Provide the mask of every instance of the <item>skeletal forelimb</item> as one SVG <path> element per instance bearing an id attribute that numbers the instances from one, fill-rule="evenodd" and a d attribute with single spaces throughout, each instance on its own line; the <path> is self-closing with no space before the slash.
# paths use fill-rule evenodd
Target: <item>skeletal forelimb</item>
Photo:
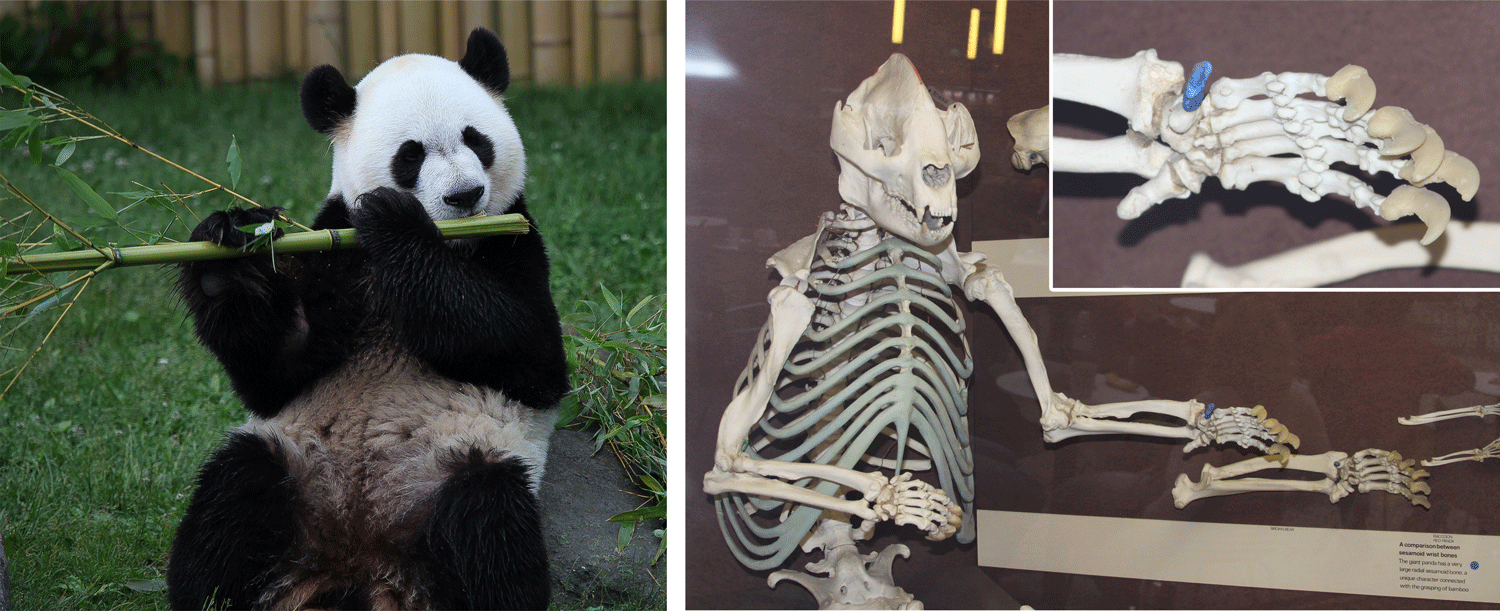
<path id="1" fill-rule="evenodd" d="M 1415 461 L 1402 458 L 1399 453 L 1367 448 L 1352 455 L 1335 451 L 1317 455 L 1279 456 L 1257 457 L 1219 467 L 1204 465 L 1200 481 L 1195 482 L 1186 474 L 1179 474 L 1172 491 L 1175 506 L 1180 509 L 1197 499 L 1253 492 L 1284 491 L 1316 492 L 1326 494 L 1331 502 L 1336 502 L 1354 492 L 1383 491 L 1405 497 L 1414 505 L 1431 508 L 1427 496 L 1431 491 L 1424 479 L 1429 475 L 1425 470 L 1412 468 Z M 1269 470 L 1279 473 L 1294 471 L 1321 474 L 1325 478 L 1313 481 L 1294 479 L 1252 478 L 1242 476 Z"/>
<path id="2" fill-rule="evenodd" d="M 1500 403 L 1442 410 L 1414 416 L 1398 418 L 1398 422 L 1404 425 L 1419 425 L 1466 417 L 1477 417 L 1482 418 L 1489 415 L 1500 415 Z M 1483 461 L 1489 458 L 1500 458 L 1500 438 L 1481 448 L 1460 451 L 1440 456 L 1422 460 L 1422 466 L 1436 466 L 1465 461 Z"/>
<path id="3" fill-rule="evenodd" d="M 1085 435 L 1127 434 L 1187 440 L 1184 452 L 1215 444 L 1231 444 L 1266 453 L 1283 453 L 1300 446 L 1300 439 L 1274 418 L 1268 418 L 1264 407 L 1217 407 L 1196 401 L 1147 400 L 1095 405 L 1087 405 L 1051 388 L 1036 336 L 1016 302 L 1013 291 L 998 270 L 979 263 L 968 265 L 976 270 L 966 274 L 962 285 L 969 299 L 984 301 L 996 312 L 1021 354 L 1028 376 L 1041 407 L 1041 424 L 1044 440 L 1050 443 Z M 1181 421 L 1180 425 L 1130 420 L 1148 414 L 1169 416 Z"/>
<path id="4" fill-rule="evenodd" d="M 1428 245 L 1445 230 L 1451 214 L 1443 197 L 1420 187 L 1436 182 L 1450 183 L 1466 201 L 1474 196 L 1480 182 L 1476 166 L 1462 155 L 1446 150 L 1438 134 L 1398 106 L 1371 111 L 1376 87 L 1365 70 L 1351 64 L 1330 77 L 1308 73 L 1266 73 L 1246 79 L 1221 78 L 1212 84 L 1200 107 L 1190 111 L 1183 108 L 1185 78 L 1181 63 L 1160 60 L 1152 49 L 1121 60 L 1066 54 L 1053 55 L 1054 96 L 1103 108 L 1124 116 L 1130 124 L 1128 134 L 1103 140 L 1053 139 L 1052 168 L 1064 172 L 1127 172 L 1149 179 L 1129 192 L 1116 209 L 1120 218 L 1133 219 L 1155 204 L 1199 192 L 1205 178 L 1215 176 L 1226 189 L 1240 190 L 1257 181 L 1273 181 L 1311 202 L 1335 193 L 1392 220 L 1414 213 L 1429 227 L 1421 242 Z M 1408 181 L 1384 197 L 1359 178 L 1331 167 L 1339 162 L 1371 174 L 1388 173 Z M 1328 100 L 1301 98 L 1308 93 Z"/>

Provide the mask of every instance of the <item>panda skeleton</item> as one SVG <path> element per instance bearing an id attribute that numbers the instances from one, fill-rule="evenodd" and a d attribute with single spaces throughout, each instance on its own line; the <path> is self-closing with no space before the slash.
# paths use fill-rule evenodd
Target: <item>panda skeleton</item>
<path id="1" fill-rule="evenodd" d="M 304 80 L 300 100 L 307 123 L 333 141 L 333 184 L 313 229 L 354 227 L 362 249 L 302 254 L 183 264 L 178 286 L 202 342 L 220 359 L 252 417 L 231 433 L 200 471 L 199 484 L 174 540 L 167 576 L 169 601 L 174 608 L 538 608 L 547 606 L 549 582 L 536 499 L 557 404 L 569 388 L 558 317 L 550 295 L 545 248 L 524 203 L 525 156 L 519 135 L 501 101 L 510 78 L 504 48 L 492 31 L 476 29 L 460 62 L 421 54 L 388 59 L 352 88 L 332 66 L 315 67 Z M 444 242 L 432 221 L 479 213 L 522 213 L 534 227 L 529 234 Z M 237 247 L 250 238 L 236 227 L 274 219 L 275 209 L 231 209 L 205 217 L 191 237 Z"/>

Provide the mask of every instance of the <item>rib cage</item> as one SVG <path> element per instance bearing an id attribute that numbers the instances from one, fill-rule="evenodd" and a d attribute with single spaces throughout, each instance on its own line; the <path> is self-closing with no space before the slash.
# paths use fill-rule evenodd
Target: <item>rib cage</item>
<path id="1" fill-rule="evenodd" d="M 870 224 L 836 220 L 817 246 L 806 293 L 817 309 L 777 379 L 767 410 L 749 437 L 746 451 L 756 459 L 825 464 L 891 476 L 908 471 L 935 471 L 938 486 L 972 516 L 973 465 L 967 421 L 967 381 L 973 365 L 963 333 L 965 326 L 936 256 L 898 238 L 888 237 Z M 748 567 L 759 570 L 778 569 L 824 513 L 819 508 L 736 494 L 723 494 L 716 499 L 721 529 L 735 555 Z M 848 493 L 832 482 L 806 479 L 792 483 L 830 496 Z M 973 522 L 966 519 L 956 538 L 967 543 L 974 538 Z M 758 371 L 753 357 L 737 386 L 742 387 Z"/>

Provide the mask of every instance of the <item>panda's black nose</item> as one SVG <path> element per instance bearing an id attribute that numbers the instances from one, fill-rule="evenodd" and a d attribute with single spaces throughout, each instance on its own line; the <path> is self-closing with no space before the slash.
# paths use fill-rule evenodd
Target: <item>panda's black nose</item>
<path id="1" fill-rule="evenodd" d="M 483 194 L 484 190 L 484 186 L 478 186 L 467 190 L 451 193 L 443 197 L 443 201 L 448 205 L 464 209 L 470 209 L 475 205 Z"/>

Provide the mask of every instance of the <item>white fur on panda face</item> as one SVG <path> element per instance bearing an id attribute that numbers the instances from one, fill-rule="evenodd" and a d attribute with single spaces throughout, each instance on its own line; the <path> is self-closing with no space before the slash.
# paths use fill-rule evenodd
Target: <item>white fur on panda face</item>
<path id="1" fill-rule="evenodd" d="M 522 191 L 525 172 L 524 150 L 516 127 L 501 103 L 454 62 L 435 56 L 410 54 L 388 60 L 371 72 L 356 86 L 357 101 L 354 116 L 333 133 L 333 182 L 331 195 L 341 195 L 351 210 L 356 209 L 358 196 L 383 186 L 413 193 L 434 220 L 460 218 L 481 210 L 489 214 L 504 214 Z M 392 173 L 393 161 L 407 141 L 419 142 L 424 153 L 414 188 L 403 188 Z M 491 142 L 494 159 L 487 171 L 477 154 L 465 141 L 464 129 L 472 128 Z M 443 198 L 471 190 L 482 186 L 483 193 L 473 208 L 451 206 Z"/>

